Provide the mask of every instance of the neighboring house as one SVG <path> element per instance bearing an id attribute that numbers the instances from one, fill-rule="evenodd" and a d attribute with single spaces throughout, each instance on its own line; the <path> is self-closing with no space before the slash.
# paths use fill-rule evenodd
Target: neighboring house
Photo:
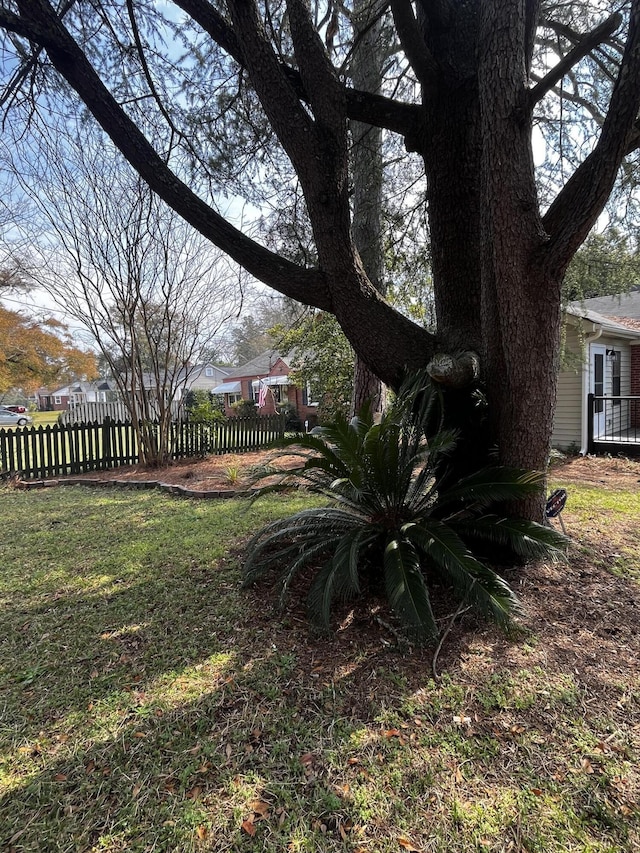
<path id="1" fill-rule="evenodd" d="M 210 363 L 186 366 L 179 370 L 174 381 L 168 376 L 164 390 L 165 400 L 171 390 L 175 402 L 179 404 L 186 392 L 200 390 L 211 391 L 213 387 L 223 381 L 232 368 L 219 366 Z M 158 398 L 158 384 L 154 373 L 146 372 L 142 374 L 143 387 L 149 394 L 150 399 Z"/>
<path id="2" fill-rule="evenodd" d="M 184 392 L 201 390 L 210 392 L 216 386 L 223 382 L 229 375 L 233 368 L 227 367 L 223 367 L 210 363 L 194 365 L 181 370 L 178 376 L 178 382 L 179 386 Z"/>
<path id="3" fill-rule="evenodd" d="M 289 379 L 293 357 L 292 353 L 283 355 L 271 350 L 267 350 L 249 362 L 239 367 L 231 369 L 226 379 L 211 390 L 213 394 L 223 395 L 226 415 L 233 415 L 232 404 L 241 400 L 248 400 L 262 404 L 259 408 L 260 414 L 270 414 L 291 406 L 303 424 L 307 421 L 307 426 L 314 426 L 317 422 L 317 409 L 318 403 L 309 399 L 308 389 L 296 386 Z"/>
<path id="4" fill-rule="evenodd" d="M 552 442 L 553 447 L 578 450 L 582 454 L 593 451 L 630 452 L 640 448 L 640 292 L 630 298 L 600 297 L 570 304 L 565 313 L 565 365 L 559 373 Z M 589 394 L 595 397 L 590 411 Z"/>
<path id="5" fill-rule="evenodd" d="M 38 411 L 65 411 L 74 406 L 89 402 L 106 402 L 114 400 L 116 396 L 115 388 L 106 380 L 98 380 L 94 382 L 80 381 L 64 386 L 52 391 L 46 388 L 39 388 L 36 394 Z"/>

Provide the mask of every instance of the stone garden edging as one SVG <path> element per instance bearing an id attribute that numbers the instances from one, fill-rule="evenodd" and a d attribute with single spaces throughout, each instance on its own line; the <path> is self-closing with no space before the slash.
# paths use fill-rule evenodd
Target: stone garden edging
<path id="1" fill-rule="evenodd" d="M 246 497 L 254 491 L 254 489 L 244 490 L 196 490 L 177 484 L 167 483 L 155 480 L 133 480 L 113 479 L 105 480 L 82 477 L 69 477 L 56 479 L 24 481 L 19 481 L 19 488 L 28 489 L 48 488 L 58 486 L 81 485 L 95 487 L 117 487 L 135 489 L 157 489 L 176 496 L 203 499 L 227 499 L 241 497 Z"/>

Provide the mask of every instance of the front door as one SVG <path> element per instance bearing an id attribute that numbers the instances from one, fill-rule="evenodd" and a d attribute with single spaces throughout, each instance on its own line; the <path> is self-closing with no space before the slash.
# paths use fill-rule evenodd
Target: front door
<path id="1" fill-rule="evenodd" d="M 606 383 L 606 371 L 607 367 L 606 350 L 606 346 L 595 344 L 590 344 L 590 392 L 596 397 L 602 397 L 605 395 Z M 605 434 L 606 423 L 605 418 L 605 406 L 604 401 L 600 399 L 594 400 L 593 425 L 593 435 L 595 439 L 599 438 Z"/>

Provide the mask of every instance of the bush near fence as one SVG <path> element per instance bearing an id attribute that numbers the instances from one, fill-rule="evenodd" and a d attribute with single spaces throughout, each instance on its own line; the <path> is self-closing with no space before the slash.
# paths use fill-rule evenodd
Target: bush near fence
<path id="1" fill-rule="evenodd" d="M 138 463 L 140 459 L 135 433 L 131 423 L 118 421 L 106 421 L 102 423 L 60 425 L 6 429 L 0 429 L 0 476 L 16 473 L 26 479 L 73 475 Z M 224 422 L 210 425 L 179 422 L 171 424 L 169 444 L 171 458 L 176 459 L 216 454 L 252 452 L 263 448 L 284 437 L 284 417 L 279 414 L 248 418 L 231 418 Z"/>

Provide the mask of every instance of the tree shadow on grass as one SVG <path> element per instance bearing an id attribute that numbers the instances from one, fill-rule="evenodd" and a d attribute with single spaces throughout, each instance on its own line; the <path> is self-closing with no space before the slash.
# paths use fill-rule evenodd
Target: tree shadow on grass
<path id="1" fill-rule="evenodd" d="M 138 659 L 134 684 L 124 668 L 114 671 L 118 684 L 93 678 L 81 701 L 69 684 L 70 701 L 49 718 L 37 690 L 47 691 L 43 683 L 24 688 L 24 708 L 33 702 L 42 710 L 15 736 L 5 770 L 10 774 L 13 759 L 20 763 L 10 789 L 0 801 L 1 845 L 13 851 L 142 850 L 255 850 L 262 836 L 265 849 L 280 850 L 314 836 L 325 850 L 342 850 L 355 822 L 339 781 L 357 774 L 342 754 L 362 747 L 357 735 L 374 723 L 389 693 L 380 668 L 389 656 L 380 646 L 358 647 L 344 637 L 316 645 L 302 622 L 296 629 L 273 623 L 254 597 L 245 596 L 245 616 L 214 643 L 210 637 L 162 658 L 167 668 L 147 667 Z M 146 642 L 171 645 L 171 638 L 149 635 Z"/>
<path id="2" fill-rule="evenodd" d="M 589 562 L 540 567 L 519 574 L 532 634 L 514 643 L 466 616 L 453 630 L 440 658 L 441 683 L 430 679 L 430 651 L 402 649 L 366 608 L 349 615 L 332 638 L 320 640 L 310 636 L 299 597 L 276 619 L 266 587 L 240 593 L 233 559 L 226 567 L 193 565 L 175 577 L 166 571 L 120 589 L 56 596 L 13 615 L 12 625 L 33 679 L 11 677 L 5 692 L 3 738 L 7 742 L 6 791 L 0 800 L 0 848 L 15 851 L 248 851 L 398 849 L 398 839 L 410 837 L 420 850 L 564 849 L 552 844 L 553 823 L 565 824 L 561 844 L 601 845 L 633 851 L 639 828 L 632 809 L 640 781 L 633 763 L 633 730 L 638 725 L 637 634 L 638 587 Z M 493 811 L 494 826 L 478 816 Z"/>

